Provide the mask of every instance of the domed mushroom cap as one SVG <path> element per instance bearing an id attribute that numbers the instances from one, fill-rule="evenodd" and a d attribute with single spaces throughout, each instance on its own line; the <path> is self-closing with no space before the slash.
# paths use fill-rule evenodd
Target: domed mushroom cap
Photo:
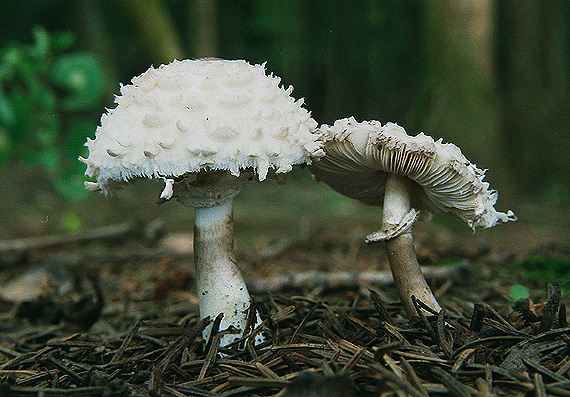
<path id="1" fill-rule="evenodd" d="M 384 197 L 385 187 L 389 174 L 405 175 L 414 182 L 412 189 L 412 206 L 417 209 L 447 212 L 466 222 L 473 229 L 478 226 L 486 228 L 491 227 L 497 223 L 517 219 L 511 210 L 506 213 L 499 212 L 493 207 L 497 200 L 497 192 L 489 189 L 489 184 L 483 181 L 484 172 L 466 159 L 457 145 L 434 140 L 430 137 L 421 133 L 415 136 L 409 136 L 403 128 L 391 122 L 383 126 L 377 121 L 366 121 L 359 123 L 353 118 L 336 120 L 333 126 L 323 125 L 319 130 L 326 155 L 309 167 L 316 177 L 344 195 L 354 198 L 371 205 L 382 205 Z"/>
<path id="2" fill-rule="evenodd" d="M 265 179 L 270 168 L 277 173 L 289 172 L 293 165 L 309 162 L 311 157 L 322 155 L 315 131 L 317 124 L 303 106 L 303 100 L 296 100 L 290 95 L 293 89 L 280 87 L 280 78 L 265 74 L 265 65 L 252 65 L 242 60 L 199 59 L 178 61 L 148 70 L 121 88 L 120 93 L 115 99 L 117 106 L 103 115 L 94 140 L 88 140 L 89 157 L 81 160 L 87 165 L 86 176 L 97 178 L 97 184 L 88 183 L 87 188 L 108 190 L 108 181 L 126 181 L 134 177 L 169 178 L 203 170 L 228 170 L 237 177 L 243 169 L 256 171 L 259 181 Z"/>

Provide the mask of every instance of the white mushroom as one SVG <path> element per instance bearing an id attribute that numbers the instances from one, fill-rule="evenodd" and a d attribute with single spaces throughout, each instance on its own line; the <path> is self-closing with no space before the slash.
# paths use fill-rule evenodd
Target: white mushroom
<path id="1" fill-rule="evenodd" d="M 501 222 L 516 220 L 513 212 L 502 213 L 495 210 L 494 205 L 497 199 L 497 192 L 489 189 L 489 184 L 483 181 L 485 173 L 465 158 L 458 147 L 450 143 L 443 143 L 421 133 L 415 136 L 409 136 L 402 127 L 392 123 L 383 126 L 377 121 L 359 123 L 353 118 L 336 120 L 333 126 L 323 125 L 319 130 L 326 155 L 309 167 L 317 179 L 324 182 L 340 193 L 371 205 L 383 206 L 383 229 L 366 237 L 368 243 L 385 241 L 387 253 L 397 289 L 405 309 L 409 315 L 415 314 L 416 310 L 411 298 L 412 295 L 438 312 L 440 307 L 421 273 L 414 250 L 411 228 L 421 210 L 447 212 L 466 222 L 473 229 L 478 226 L 486 228 Z"/>
<path id="2" fill-rule="evenodd" d="M 314 131 L 318 125 L 302 106 L 302 100 L 296 101 L 291 96 L 292 87 L 285 89 L 280 86 L 280 78 L 265 74 L 265 65 L 253 65 L 241 60 L 200 59 L 179 61 L 153 68 L 132 79 L 132 84 L 121 86 L 121 93 L 115 100 L 117 106 L 103 115 L 94 140 L 88 139 L 89 157 L 81 160 L 87 165 L 86 176 L 96 178 L 96 183 L 86 182 L 88 190 L 101 189 L 106 194 L 115 181 L 124 182 L 136 178 L 162 178 L 166 185 L 160 197 L 164 199 L 175 197 L 185 205 L 196 208 L 194 245 L 197 285 L 201 318 L 224 315 L 220 328 L 234 327 L 243 332 L 251 299 L 236 264 L 233 241 L 232 200 L 241 188 L 256 176 L 262 182 L 267 176 L 289 172 L 293 165 L 307 163 L 323 154 Z M 230 335 L 222 339 L 222 345 L 229 343 L 237 336 Z"/>

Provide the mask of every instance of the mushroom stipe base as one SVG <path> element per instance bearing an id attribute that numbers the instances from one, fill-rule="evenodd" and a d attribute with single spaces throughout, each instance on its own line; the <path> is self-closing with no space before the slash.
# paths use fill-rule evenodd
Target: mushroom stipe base
<path id="1" fill-rule="evenodd" d="M 247 318 L 247 314 L 250 304 L 250 297 L 242 276 L 236 264 L 234 249 L 232 209 L 233 200 L 230 199 L 224 203 L 210 208 L 196 208 L 195 223 L 194 247 L 197 287 L 201 319 L 208 317 L 213 319 L 220 313 L 224 313 L 220 326 L 221 331 L 231 326 L 239 330 L 244 331 Z M 223 337 L 220 344 L 224 345 L 234 340 L 236 335 L 227 335 Z M 204 331 L 205 335 L 209 335 L 211 326 Z"/>

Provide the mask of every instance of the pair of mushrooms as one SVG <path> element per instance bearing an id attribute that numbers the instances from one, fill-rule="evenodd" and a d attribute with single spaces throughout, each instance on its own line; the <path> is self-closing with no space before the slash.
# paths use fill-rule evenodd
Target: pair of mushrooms
<path id="1" fill-rule="evenodd" d="M 89 157 L 80 160 L 87 165 L 86 176 L 96 178 L 96 182 L 86 182 L 86 189 L 107 193 L 118 184 L 139 178 L 162 178 L 166 183 L 160 199 L 176 198 L 184 205 L 196 208 L 194 247 L 200 318 L 214 318 L 223 312 L 220 330 L 234 326 L 239 333 L 222 336 L 221 345 L 229 344 L 244 331 L 250 305 L 250 297 L 236 262 L 233 244 L 232 201 L 242 187 L 256 179 L 261 180 L 290 172 L 295 165 L 307 164 L 316 177 L 341 193 L 372 205 L 383 205 L 384 229 L 367 237 L 368 242 L 385 240 L 395 282 L 406 312 L 411 315 L 416 313 L 411 300 L 412 294 L 435 310 L 441 309 L 419 269 L 413 247 L 411 227 L 420 209 L 450 212 L 472 226 L 491 227 L 497 222 L 515 219 L 512 212 L 501 213 L 492 208 L 498 197 L 483 180 L 483 173 L 467 160 L 456 146 L 442 143 L 424 135 L 409 137 L 401 127 L 390 123 L 384 126 L 375 121 L 359 123 L 352 118 L 339 120 L 332 126 L 319 126 L 303 106 L 303 100 L 296 100 L 291 96 L 292 88 L 281 88 L 279 77 L 265 74 L 265 65 L 253 65 L 241 60 L 200 59 L 177 61 L 148 70 L 120 89 L 120 95 L 115 98 L 117 106 L 103 115 L 94 140 L 88 139 Z M 207 327 L 204 337 L 211 332 Z"/>

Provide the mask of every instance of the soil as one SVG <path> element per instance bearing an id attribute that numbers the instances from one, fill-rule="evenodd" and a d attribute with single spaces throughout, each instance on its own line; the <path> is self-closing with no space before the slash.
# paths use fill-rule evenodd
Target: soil
<path id="1" fill-rule="evenodd" d="M 0 226 L 0 396 L 64 395 L 91 396 L 232 396 L 279 395 L 283 396 L 496 395 L 570 395 L 570 331 L 566 311 L 568 300 L 564 283 L 570 261 L 569 209 L 515 203 L 519 221 L 476 232 L 442 214 L 416 224 L 413 231 L 419 262 L 431 269 L 461 269 L 447 277 L 427 277 L 444 310 L 435 314 L 419 309 L 417 317 L 404 314 L 393 286 L 373 277 L 389 270 L 382 245 L 365 246 L 363 237 L 379 228 L 380 210 L 345 198 L 310 180 L 304 171 L 296 172 L 285 186 L 269 181 L 248 187 L 236 198 L 234 216 L 238 261 L 262 318 L 265 343 L 254 345 L 255 331 L 230 347 L 219 347 L 216 338 L 202 340 L 193 281 L 192 233 L 193 211 L 175 202 L 156 204 L 161 183 L 140 183 L 108 198 L 94 193 L 73 202 L 64 201 L 38 173 L 16 172 L 2 176 Z M 15 241 L 29 246 L 25 249 L 1 250 Z M 507 210 L 506 204 L 500 201 L 498 209 Z"/>

